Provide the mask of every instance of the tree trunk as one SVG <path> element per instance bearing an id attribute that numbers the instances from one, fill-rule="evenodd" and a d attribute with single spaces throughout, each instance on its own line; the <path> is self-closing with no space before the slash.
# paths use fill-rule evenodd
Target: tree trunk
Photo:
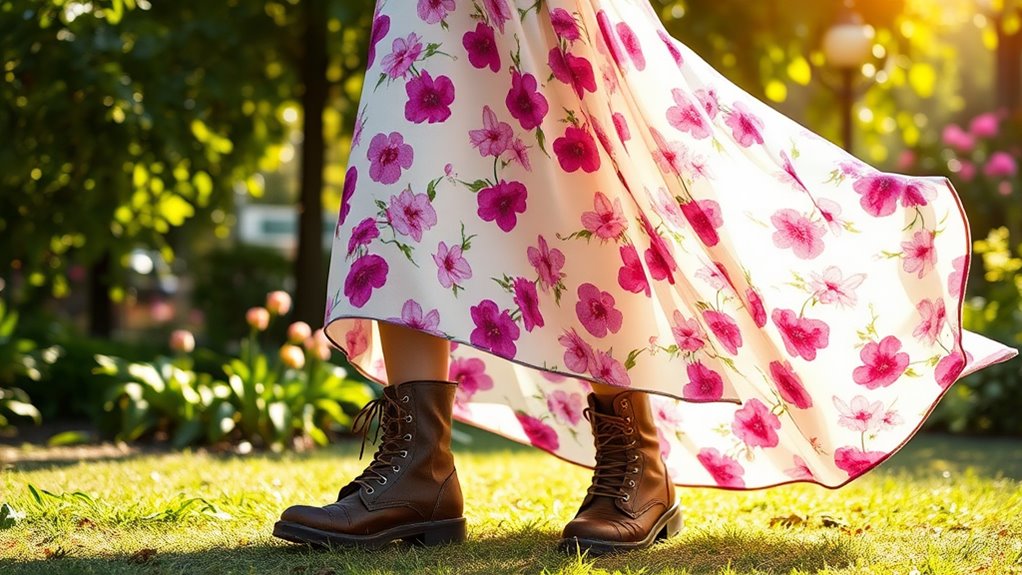
<path id="1" fill-rule="evenodd" d="M 88 298 L 89 332 L 91 336 L 109 339 L 113 334 L 115 324 L 114 305 L 110 297 L 111 277 L 111 256 L 108 250 L 95 262 L 90 266 Z"/>
<path id="2" fill-rule="evenodd" d="M 326 0 L 303 0 L 304 32 L 304 54 L 300 65 L 304 88 L 302 99 L 304 116 L 299 214 L 299 233 L 295 272 L 296 286 L 294 319 L 305 321 L 315 328 L 322 325 L 326 290 L 324 269 L 322 193 L 325 151 L 323 119 L 328 93 L 327 15 Z"/>

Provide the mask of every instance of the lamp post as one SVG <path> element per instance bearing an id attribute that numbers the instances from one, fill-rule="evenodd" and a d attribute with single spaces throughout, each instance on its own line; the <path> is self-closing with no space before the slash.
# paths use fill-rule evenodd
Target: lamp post
<path id="1" fill-rule="evenodd" d="M 997 102 L 998 107 L 1013 112 L 1018 111 L 1022 106 L 1022 30 L 1016 29 L 1009 32 L 1004 24 L 1007 16 L 1005 12 L 1008 8 L 998 9 L 995 5 L 993 0 L 976 0 L 977 5 L 985 16 L 991 20 L 997 35 L 996 68 L 996 80 Z M 1016 6 L 1013 10 L 1019 10 Z"/>
<path id="2" fill-rule="evenodd" d="M 835 21 L 824 35 L 822 48 L 828 64 L 840 72 L 841 82 L 834 89 L 838 97 L 842 115 L 842 142 L 845 150 L 852 153 L 854 142 L 854 105 L 857 93 L 855 84 L 863 66 L 871 56 L 874 39 L 874 31 L 872 27 L 865 24 L 861 16 L 855 11 L 851 2 L 847 1 Z"/>

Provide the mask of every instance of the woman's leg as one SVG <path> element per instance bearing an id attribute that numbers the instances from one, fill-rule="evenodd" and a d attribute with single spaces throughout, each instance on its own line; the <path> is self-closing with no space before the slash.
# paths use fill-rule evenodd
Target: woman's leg
<path id="1" fill-rule="evenodd" d="M 391 386 L 411 381 L 448 381 L 450 345 L 448 340 L 434 336 L 412 329 L 383 322 L 378 323 L 388 378 Z"/>

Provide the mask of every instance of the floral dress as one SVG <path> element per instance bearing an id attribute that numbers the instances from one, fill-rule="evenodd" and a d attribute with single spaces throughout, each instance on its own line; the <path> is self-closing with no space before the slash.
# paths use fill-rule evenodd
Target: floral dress
<path id="1" fill-rule="evenodd" d="M 380 0 L 376 10 L 365 83 L 332 251 L 325 332 L 357 369 L 386 384 L 377 324 L 388 321 L 452 340 L 450 380 L 458 382 L 456 418 L 587 466 L 594 461 L 593 439 L 582 413 L 591 381 L 650 392 L 664 458 L 678 485 L 748 489 L 804 480 L 835 488 L 873 468 L 907 442 L 951 384 L 965 374 L 1014 356 L 1015 350 L 961 329 L 961 307 L 970 257 L 969 229 L 959 199 L 945 178 L 916 178 L 877 171 L 745 93 L 667 33 L 646 0 Z"/>

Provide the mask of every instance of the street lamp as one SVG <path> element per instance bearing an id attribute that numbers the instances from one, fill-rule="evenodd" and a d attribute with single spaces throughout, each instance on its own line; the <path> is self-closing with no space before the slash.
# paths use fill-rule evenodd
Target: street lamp
<path id="1" fill-rule="evenodd" d="M 853 145 L 853 110 L 856 97 L 855 81 L 861 72 L 861 68 L 871 56 L 874 40 L 874 28 L 865 24 L 861 16 L 853 8 L 850 1 L 847 1 L 835 21 L 824 35 L 822 48 L 826 59 L 830 66 L 837 69 L 841 77 L 840 85 L 833 88 L 839 99 L 842 115 L 842 141 L 844 149 L 852 153 Z"/>

